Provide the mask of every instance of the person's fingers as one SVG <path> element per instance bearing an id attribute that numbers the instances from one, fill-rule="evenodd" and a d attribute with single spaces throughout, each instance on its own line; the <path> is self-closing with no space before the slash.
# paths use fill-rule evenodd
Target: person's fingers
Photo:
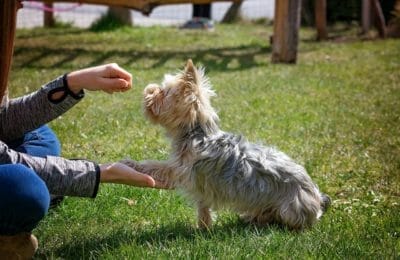
<path id="1" fill-rule="evenodd" d="M 132 85 L 132 74 L 131 74 L 122 68 L 118 66 L 119 65 L 115 63 L 111 63 L 104 66 L 105 72 L 104 78 L 117 78 L 124 79 L 127 83 L 128 81 L 128 87 L 130 88 Z"/>
<path id="2" fill-rule="evenodd" d="M 112 78 L 120 78 L 124 79 L 131 84 L 132 82 L 132 75 L 128 72 L 119 66 L 118 64 L 114 63 L 112 64 L 110 64 L 109 68 L 108 66 L 109 72 L 109 77 Z"/>
<path id="3" fill-rule="evenodd" d="M 135 186 L 146 187 L 155 187 L 156 185 L 156 183 L 154 179 L 150 176 L 139 172 L 131 168 L 130 168 L 132 171 L 132 180 L 134 181 L 135 185 Z"/>
<path id="4" fill-rule="evenodd" d="M 126 91 L 130 89 L 131 85 L 126 80 L 119 78 L 101 78 L 100 77 L 98 86 L 99 85 L 101 89 L 107 92 L 112 91 L 110 92 L 122 91 Z"/>

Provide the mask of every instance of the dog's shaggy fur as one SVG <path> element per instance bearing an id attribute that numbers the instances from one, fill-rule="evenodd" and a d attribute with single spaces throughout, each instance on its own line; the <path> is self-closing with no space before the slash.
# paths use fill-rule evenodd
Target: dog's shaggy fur
<path id="1" fill-rule="evenodd" d="M 309 176 L 304 168 L 296 163 L 285 154 L 271 147 L 267 147 L 248 142 L 244 137 L 221 131 L 218 126 L 219 118 L 210 103 L 210 98 L 214 93 L 203 69 L 196 69 L 190 59 L 184 70 L 176 75 L 166 75 L 162 85 L 150 84 L 144 89 L 144 106 L 145 114 L 150 121 L 165 128 L 168 136 L 172 139 L 172 153 L 168 161 L 151 161 L 137 162 L 128 160 L 122 161 L 138 170 L 153 176 L 157 180 L 166 182 L 168 186 L 181 189 L 198 204 L 198 226 L 208 228 L 212 225 L 211 209 L 229 208 L 241 214 L 247 221 L 262 225 L 270 223 L 280 223 L 292 229 L 302 229 L 310 226 L 316 222 L 330 203 L 329 197 L 321 193 Z"/>

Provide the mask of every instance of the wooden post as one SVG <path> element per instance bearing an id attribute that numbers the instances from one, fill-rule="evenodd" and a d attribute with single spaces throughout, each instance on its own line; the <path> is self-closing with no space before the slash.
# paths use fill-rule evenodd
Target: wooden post
<path id="1" fill-rule="evenodd" d="M 369 0 L 362 0 L 362 15 L 361 19 L 362 29 L 362 34 L 366 34 L 369 32 L 371 24 L 371 1 Z"/>
<path id="2" fill-rule="evenodd" d="M 321 41 L 327 39 L 327 16 L 326 12 L 327 6 L 326 0 L 316 0 L 315 3 L 315 20 L 317 32 L 317 40 Z"/>
<path id="3" fill-rule="evenodd" d="M 54 17 L 53 12 L 48 11 L 44 11 L 44 27 L 54 27 L 55 23 L 55 21 Z M 45 7 L 49 9 L 52 9 L 53 7 L 53 3 L 45 2 L 44 3 Z"/>
<path id="4" fill-rule="evenodd" d="M 371 0 L 372 9 L 375 17 L 375 21 L 380 37 L 385 38 L 386 36 L 386 25 L 385 20 L 381 6 L 379 2 L 379 0 Z"/>
<path id="5" fill-rule="evenodd" d="M 274 30 L 272 52 L 272 63 L 296 63 L 297 59 L 298 36 L 299 32 L 300 22 L 301 0 L 275 0 L 275 7 Z"/>

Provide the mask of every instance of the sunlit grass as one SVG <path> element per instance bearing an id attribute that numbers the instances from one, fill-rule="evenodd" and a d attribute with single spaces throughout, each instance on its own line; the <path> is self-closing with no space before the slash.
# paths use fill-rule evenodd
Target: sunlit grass
<path id="1" fill-rule="evenodd" d="M 303 29 L 297 65 L 274 65 L 270 63 L 269 26 L 241 25 L 217 26 L 214 32 L 184 31 L 173 28 L 125 28 L 111 32 L 92 32 L 73 28 L 24 30 L 18 32 L 10 89 L 13 96 L 28 93 L 61 74 L 76 69 L 108 62 L 116 62 L 131 72 L 134 78 L 134 89 L 128 93 L 109 95 L 102 93 L 87 92 L 85 99 L 65 115 L 50 124 L 63 143 L 63 157 L 86 158 L 100 162 L 114 161 L 127 157 L 138 159 L 165 159 L 168 155 L 168 141 L 164 138 L 162 129 L 149 124 L 141 114 L 141 91 L 147 83 L 161 81 L 164 74 L 179 71 L 189 57 L 204 66 L 218 95 L 213 102 L 221 118 L 221 127 L 225 130 L 246 135 L 250 140 L 276 146 L 304 165 L 321 189 L 332 197 L 333 205 L 320 223 L 307 232 L 295 233 L 274 227 L 260 228 L 243 225 L 234 214 L 225 211 L 220 214 L 212 231 L 202 232 L 195 228 L 195 209 L 175 191 L 149 190 L 112 185 L 101 186 L 97 199 L 67 198 L 60 207 L 52 211 L 34 232 L 40 240 L 39 258 L 85 259 L 92 258 L 118 259 L 155 258 L 334 258 L 399 258 L 400 216 L 400 42 L 396 40 L 333 42 L 318 43 L 311 41 L 312 32 Z"/>

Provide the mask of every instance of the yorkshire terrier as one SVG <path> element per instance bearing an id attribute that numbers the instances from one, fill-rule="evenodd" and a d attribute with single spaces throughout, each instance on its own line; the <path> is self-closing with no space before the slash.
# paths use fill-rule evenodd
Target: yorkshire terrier
<path id="1" fill-rule="evenodd" d="M 260 225 L 266 225 L 270 223 L 282 224 L 290 229 L 300 230 L 311 226 L 319 219 L 330 203 L 330 197 L 320 192 L 303 167 L 295 162 L 285 154 L 274 148 L 248 142 L 243 136 L 225 132 L 219 129 L 219 117 L 210 103 L 210 98 L 215 95 L 209 80 L 205 75 L 203 68 L 197 69 L 189 59 L 183 71 L 175 75 L 165 75 L 164 80 L 160 86 L 156 84 L 149 84 L 144 91 L 144 113 L 151 122 L 163 126 L 172 142 L 172 151 L 169 159 L 165 161 L 148 161 L 138 162 L 124 159 L 124 163 L 163 182 L 166 186 L 183 190 L 198 206 L 198 224 L 200 228 L 210 228 L 212 224 L 211 210 L 228 208 L 240 214 L 246 221 Z"/>

